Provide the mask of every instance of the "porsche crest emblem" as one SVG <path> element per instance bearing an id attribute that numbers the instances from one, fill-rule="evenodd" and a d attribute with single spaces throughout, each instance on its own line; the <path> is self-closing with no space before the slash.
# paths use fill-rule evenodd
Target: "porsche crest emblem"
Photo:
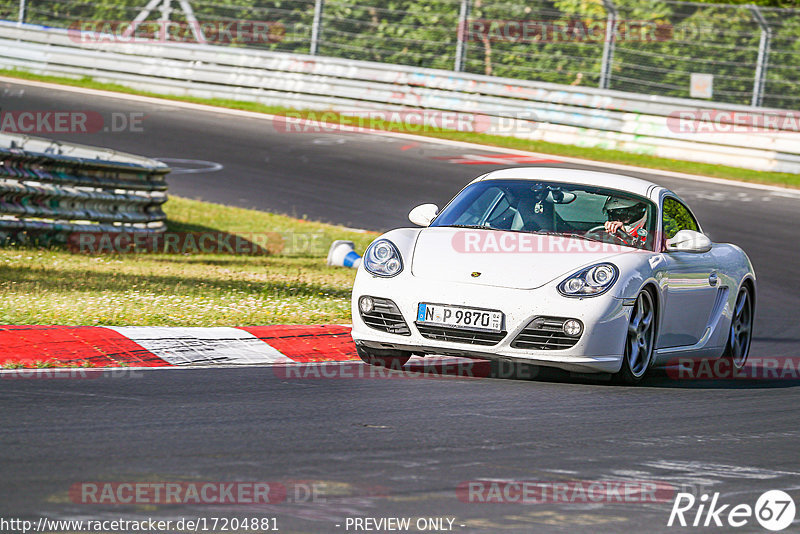
<path id="1" fill-rule="evenodd" d="M 471 275 L 471 277 L 475 278 L 480 277 L 482 273 L 480 272 L 472 272 Z"/>

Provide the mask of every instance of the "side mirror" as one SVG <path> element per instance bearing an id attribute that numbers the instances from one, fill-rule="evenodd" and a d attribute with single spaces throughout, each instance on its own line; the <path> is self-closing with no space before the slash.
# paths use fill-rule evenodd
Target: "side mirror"
<path id="1" fill-rule="evenodd" d="M 691 230 L 681 230 L 675 234 L 672 238 L 666 241 L 666 248 L 668 252 L 672 252 L 676 251 L 680 252 L 701 253 L 707 252 L 711 250 L 712 246 L 711 240 L 704 234 Z"/>
<path id="2" fill-rule="evenodd" d="M 409 212 L 408 217 L 411 222 L 419 226 L 425 227 L 429 226 L 438 213 L 439 207 L 434 204 L 423 204 L 414 208 Z"/>

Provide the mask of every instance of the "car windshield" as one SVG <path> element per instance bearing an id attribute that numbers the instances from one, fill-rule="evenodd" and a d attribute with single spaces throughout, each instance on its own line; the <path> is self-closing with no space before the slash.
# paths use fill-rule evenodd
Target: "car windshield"
<path id="1" fill-rule="evenodd" d="M 567 236 L 625 245 L 653 251 L 655 216 L 655 205 L 646 198 L 617 190 L 576 184 L 527 180 L 486 180 L 469 185 L 448 204 L 429 226 L 436 227 L 444 226 L 487 229 Z"/>

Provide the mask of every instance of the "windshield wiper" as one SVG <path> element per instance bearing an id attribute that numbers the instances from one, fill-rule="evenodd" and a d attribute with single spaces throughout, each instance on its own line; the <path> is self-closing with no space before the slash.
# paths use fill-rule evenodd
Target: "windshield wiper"
<path id="1" fill-rule="evenodd" d="M 475 225 L 453 224 L 448 225 L 443 225 L 440 227 L 468 228 L 466 229 L 481 229 L 499 231 L 507 231 L 499 228 L 494 228 L 489 226 Z"/>

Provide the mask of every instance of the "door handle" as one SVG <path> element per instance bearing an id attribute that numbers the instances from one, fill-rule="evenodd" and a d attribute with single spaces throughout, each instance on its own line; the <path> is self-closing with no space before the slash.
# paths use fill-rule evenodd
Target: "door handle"
<path id="1" fill-rule="evenodd" d="M 712 287 L 717 285 L 718 281 L 718 275 L 716 272 L 712 272 L 709 276 L 708 281 L 710 285 Z"/>

